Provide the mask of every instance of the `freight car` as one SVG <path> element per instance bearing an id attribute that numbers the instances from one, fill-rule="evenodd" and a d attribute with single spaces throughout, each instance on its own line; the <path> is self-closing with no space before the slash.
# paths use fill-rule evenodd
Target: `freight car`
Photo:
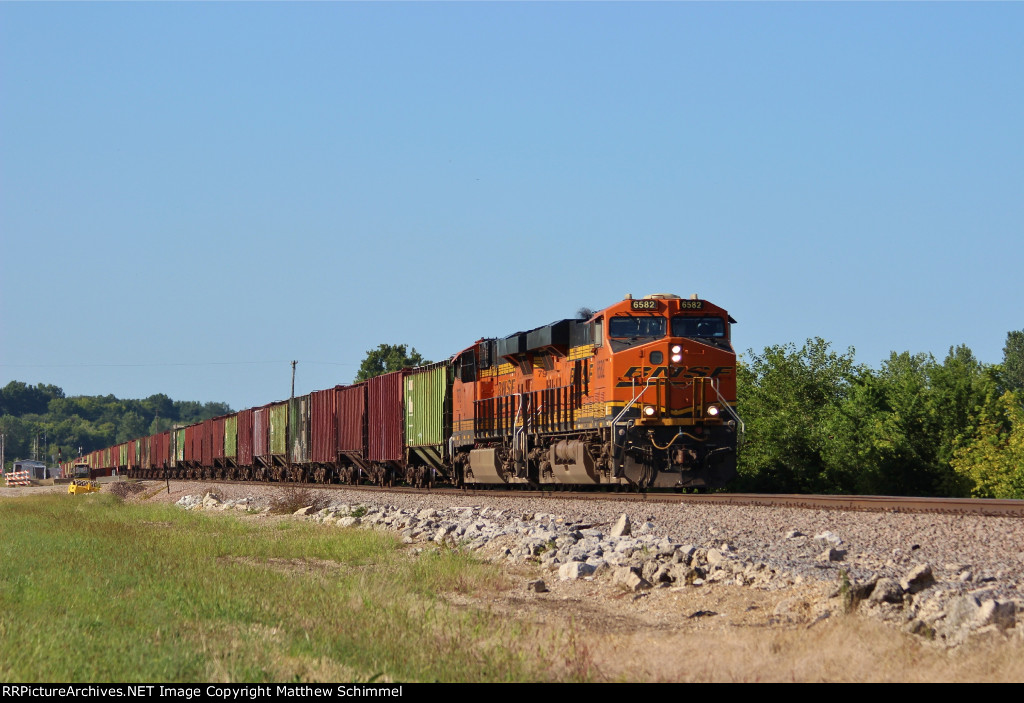
<path id="1" fill-rule="evenodd" d="M 657 294 L 634 300 L 631 296 L 584 319 L 567 319 L 500 338 L 481 339 L 444 362 L 385 374 L 357 384 L 339 386 L 124 443 L 68 463 L 88 463 L 93 474 L 124 472 L 140 478 L 256 480 L 328 483 L 390 483 L 472 485 L 625 485 L 639 487 L 705 488 L 722 486 L 736 475 L 736 454 L 743 427 L 736 413 L 736 356 L 731 344 L 732 319 L 725 310 L 697 297 Z"/>

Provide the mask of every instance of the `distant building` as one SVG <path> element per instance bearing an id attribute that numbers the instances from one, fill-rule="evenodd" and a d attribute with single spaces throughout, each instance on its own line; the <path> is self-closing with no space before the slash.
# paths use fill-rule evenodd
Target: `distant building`
<path id="1" fill-rule="evenodd" d="M 44 462 L 33 461 L 29 460 L 13 461 L 12 472 L 18 472 L 25 471 L 29 472 L 29 478 L 33 480 L 40 480 L 48 478 L 48 471 Z"/>

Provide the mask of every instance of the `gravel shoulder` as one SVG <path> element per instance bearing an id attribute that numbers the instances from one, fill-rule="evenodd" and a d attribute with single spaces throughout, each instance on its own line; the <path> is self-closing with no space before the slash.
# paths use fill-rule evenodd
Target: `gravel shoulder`
<path id="1" fill-rule="evenodd" d="M 795 583 L 807 581 L 835 581 L 841 569 L 855 581 L 878 577 L 899 578 L 916 564 L 927 563 L 944 576 L 956 577 L 969 590 L 972 585 L 988 584 L 993 593 L 1009 598 L 1024 598 L 1024 520 L 1016 518 L 907 513 L 851 512 L 778 507 L 695 505 L 561 499 L 498 498 L 475 492 L 458 497 L 388 494 L 386 498 L 374 498 L 362 491 L 331 490 L 322 492 L 334 503 L 387 505 L 406 510 L 487 507 L 513 515 L 540 514 L 564 519 L 567 524 L 586 524 L 610 528 L 623 513 L 629 515 L 634 526 L 648 524 L 648 531 L 680 543 L 709 547 L 728 545 L 729 550 L 766 561 L 786 572 Z M 200 495 L 213 490 L 224 501 L 251 498 L 256 506 L 265 507 L 281 486 L 256 487 L 194 482 L 170 482 L 170 493 L 162 491 L 150 497 L 150 501 L 175 502 L 185 495 Z M 827 534 L 839 538 L 837 546 L 844 553 L 840 562 L 822 562 L 825 541 L 814 537 Z"/>
<path id="2" fill-rule="evenodd" d="M 699 605 L 712 586 L 739 586 L 740 600 L 759 599 L 763 593 L 776 594 L 769 614 L 766 600 L 729 609 L 761 616 L 760 625 L 771 626 L 790 620 L 827 619 L 841 608 L 840 598 L 863 600 L 862 611 L 954 645 L 967 637 L 943 615 L 951 602 L 970 597 L 980 604 L 993 600 L 1001 609 L 997 616 L 975 622 L 972 631 L 993 624 L 1019 638 L 1024 627 L 1024 519 L 995 517 L 812 510 L 794 508 L 650 503 L 519 497 L 493 497 L 480 492 L 456 496 L 392 493 L 385 496 L 361 491 L 323 491 L 333 507 L 312 519 L 332 521 L 358 504 L 370 512 L 360 523 L 400 531 L 406 543 L 458 542 L 510 567 L 540 568 L 536 574 L 552 592 L 576 585 L 588 600 L 596 598 L 601 587 L 614 591 L 600 598 L 615 600 L 625 589 L 631 593 L 631 612 L 654 611 L 644 604 L 671 600 L 674 610 L 707 611 Z M 264 507 L 283 487 L 253 487 L 222 484 L 215 489 L 223 503 L 243 499 L 252 506 Z M 185 495 L 200 496 L 212 488 L 208 484 L 181 482 L 149 499 L 175 502 Z M 640 588 L 604 574 L 630 567 L 656 588 Z M 624 514 L 632 523 L 632 539 L 608 537 Z M 586 561 L 597 565 L 596 573 L 577 568 L 567 577 L 566 565 Z M 875 583 L 889 584 L 894 593 L 869 598 Z M 815 600 L 813 607 L 789 606 L 802 598 Z M 684 569 L 681 560 L 697 569 L 696 575 Z"/>

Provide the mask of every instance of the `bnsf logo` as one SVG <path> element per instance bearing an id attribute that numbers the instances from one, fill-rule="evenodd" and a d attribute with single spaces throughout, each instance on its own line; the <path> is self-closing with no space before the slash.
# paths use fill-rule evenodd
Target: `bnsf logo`
<path id="1" fill-rule="evenodd" d="M 701 377 L 707 377 L 714 378 L 732 375 L 734 367 L 711 367 L 707 366 L 673 367 L 661 366 L 655 367 L 641 366 L 632 366 L 623 375 L 624 380 L 618 382 L 616 387 L 630 387 L 634 385 L 633 378 L 639 381 L 651 378 L 687 379 Z"/>

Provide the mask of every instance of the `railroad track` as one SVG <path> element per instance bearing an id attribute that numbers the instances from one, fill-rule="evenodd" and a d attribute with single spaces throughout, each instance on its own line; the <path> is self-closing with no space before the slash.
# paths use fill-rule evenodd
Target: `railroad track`
<path id="1" fill-rule="evenodd" d="M 683 494 L 668 492 L 608 492 L 553 490 L 528 491 L 503 489 L 384 487 L 365 485 L 211 481 L 195 481 L 208 485 L 246 485 L 268 487 L 358 491 L 370 494 L 389 493 L 483 497 L 535 498 L 539 500 L 575 499 L 649 503 L 682 503 L 779 507 L 851 511 L 949 514 L 1024 518 L 1024 500 L 830 495 L 762 494 Z"/>

